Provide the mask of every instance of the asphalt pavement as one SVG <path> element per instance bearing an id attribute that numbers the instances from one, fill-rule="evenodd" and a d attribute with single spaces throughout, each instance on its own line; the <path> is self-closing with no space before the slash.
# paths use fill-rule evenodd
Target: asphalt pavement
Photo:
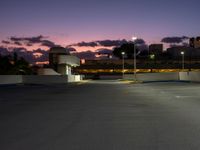
<path id="1" fill-rule="evenodd" d="M 200 83 L 169 82 L 161 83 L 145 83 L 133 84 L 117 81 L 103 81 L 99 80 L 67 85 L 23 85 L 1 86 L 0 89 L 0 150 L 196 150 L 200 149 Z"/>

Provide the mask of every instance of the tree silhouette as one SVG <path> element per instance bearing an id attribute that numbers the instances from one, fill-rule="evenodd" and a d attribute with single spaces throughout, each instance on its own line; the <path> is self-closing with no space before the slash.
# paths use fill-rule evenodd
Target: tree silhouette
<path id="1" fill-rule="evenodd" d="M 0 54 L 0 74 L 3 75 L 25 75 L 32 74 L 32 71 L 28 62 L 23 58 L 18 59 L 18 57 L 17 53 L 13 53 L 13 57 L 9 55 L 5 56 L 1 56 Z"/>
<path id="2" fill-rule="evenodd" d="M 15 74 L 25 74 L 23 75 L 27 74 L 31 74 L 32 72 L 31 68 L 29 67 L 29 63 L 23 58 L 22 57 L 18 60 L 17 61 L 14 65 L 15 70 L 14 68 Z"/>
<path id="3" fill-rule="evenodd" d="M 120 53 L 125 52 L 126 58 L 131 59 L 135 58 L 134 57 L 134 44 L 132 43 L 128 43 L 124 44 L 119 47 L 114 48 L 113 54 L 115 54 L 113 55 L 119 58 L 122 58 L 122 54 Z M 136 53 L 138 51 L 137 47 L 136 49 Z"/>
<path id="4" fill-rule="evenodd" d="M 0 74 L 4 75 L 7 74 L 11 74 L 13 66 L 10 61 L 11 56 L 7 55 L 9 56 L 1 56 L 0 54 Z"/>

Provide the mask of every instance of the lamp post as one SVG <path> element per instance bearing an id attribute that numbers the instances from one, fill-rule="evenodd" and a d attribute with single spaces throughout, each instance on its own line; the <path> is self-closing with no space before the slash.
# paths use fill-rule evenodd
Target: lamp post
<path id="1" fill-rule="evenodd" d="M 122 79 L 124 79 L 124 58 L 125 52 L 121 52 L 122 56 Z"/>
<path id="2" fill-rule="evenodd" d="M 183 71 L 185 67 L 184 66 L 184 53 L 185 55 L 184 51 L 181 51 L 182 59 L 182 69 Z"/>
<path id="3" fill-rule="evenodd" d="M 156 63 L 155 60 L 155 54 L 151 54 L 150 57 L 150 59 L 154 62 L 150 64 L 151 68 L 150 66 L 151 69 L 151 72 L 153 72 L 153 65 L 154 67 Z"/>
<path id="4" fill-rule="evenodd" d="M 137 72 L 137 68 L 136 64 L 137 66 L 136 59 L 136 50 L 135 43 L 134 44 L 134 79 L 135 83 L 137 79 L 136 76 L 136 72 L 137 74 L 136 70 Z M 133 42 L 135 42 L 135 40 L 138 38 L 136 37 L 132 37 Z"/>

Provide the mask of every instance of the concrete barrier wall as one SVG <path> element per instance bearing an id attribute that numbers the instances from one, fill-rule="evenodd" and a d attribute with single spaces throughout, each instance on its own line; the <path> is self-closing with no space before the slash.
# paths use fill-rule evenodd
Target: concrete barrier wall
<path id="1" fill-rule="evenodd" d="M 110 80 L 121 79 L 122 77 L 122 75 L 100 75 L 99 78 L 103 80 Z"/>
<path id="2" fill-rule="evenodd" d="M 61 84 L 71 82 L 78 82 L 82 80 L 83 79 L 82 75 L 72 75 L 68 76 L 66 74 L 65 76 L 59 75 L 0 75 L 0 84 L 18 84 L 22 83 L 27 84 Z"/>
<path id="3" fill-rule="evenodd" d="M 181 82 L 182 81 L 193 81 L 200 82 L 200 72 L 180 72 L 179 74 Z"/>
<path id="4" fill-rule="evenodd" d="M 83 79 L 82 75 L 71 75 L 69 76 L 68 77 L 68 82 L 78 82 L 82 80 Z"/>
<path id="5" fill-rule="evenodd" d="M 59 75 L 58 76 L 54 75 L 55 76 L 49 75 L 26 75 L 28 76 L 23 76 L 23 83 L 28 84 L 57 84 L 68 83 L 68 78 L 67 76 L 63 76 Z"/>
<path id="6" fill-rule="evenodd" d="M 137 74 L 137 80 L 142 81 L 175 81 L 179 80 L 179 74 L 178 72 L 174 72 L 172 73 L 151 73 Z M 124 79 L 134 79 L 134 75 L 132 74 L 128 74 L 130 75 L 126 75 L 125 74 Z"/>
<path id="7" fill-rule="evenodd" d="M 20 75 L 0 75 L 0 84 L 17 84 L 22 83 L 22 76 Z"/>
<path id="8" fill-rule="evenodd" d="M 80 75 L 65 76 L 57 75 L 13 75 L 0 75 L 0 84 L 18 84 L 22 83 L 27 84 L 61 84 L 71 82 L 78 82 L 82 80 L 82 76 Z M 179 72 L 181 73 L 176 72 L 174 73 L 151 73 L 137 74 L 137 80 L 142 81 L 179 81 L 177 80 L 186 81 L 193 81 L 200 82 L 200 72 Z M 124 79 L 129 79 L 129 80 L 134 78 L 134 75 L 132 74 L 125 74 Z M 105 78 L 101 78 L 104 79 L 108 79 L 107 75 Z M 120 76 L 116 76 L 116 78 L 120 78 Z"/>
<path id="9" fill-rule="evenodd" d="M 182 81 L 190 81 L 189 72 L 179 72 L 179 79 Z"/>

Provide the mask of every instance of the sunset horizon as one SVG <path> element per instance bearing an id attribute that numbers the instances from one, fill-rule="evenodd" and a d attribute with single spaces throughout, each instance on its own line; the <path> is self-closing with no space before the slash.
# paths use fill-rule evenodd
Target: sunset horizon
<path id="1" fill-rule="evenodd" d="M 22 52 L 27 52 L 27 56 L 30 51 L 35 51 L 35 56 L 39 57 L 43 55 L 38 53 L 41 51 L 46 51 L 55 46 L 61 46 L 65 48 L 69 48 L 71 51 L 79 53 L 89 52 L 93 53 L 101 49 L 112 50 L 126 41 L 130 42 L 133 35 L 144 41 L 143 45 L 158 44 L 163 44 L 165 50 L 172 45 L 189 45 L 189 38 L 200 36 L 200 30 L 199 26 L 200 22 L 196 17 L 199 9 L 198 7 L 200 2 L 195 0 L 189 1 L 183 0 L 171 1 L 155 0 L 150 2 L 145 0 L 136 0 L 132 1 L 128 0 L 122 1 L 107 1 L 87 0 L 83 1 L 77 0 L 62 0 L 54 1 L 42 0 L 40 1 L 22 0 L 15 2 L 8 0 L 4 0 L 0 2 L 0 15 L 1 21 L 0 26 L 0 53 L 8 51 Z M 162 39 L 169 39 L 172 41 L 166 41 Z"/>

